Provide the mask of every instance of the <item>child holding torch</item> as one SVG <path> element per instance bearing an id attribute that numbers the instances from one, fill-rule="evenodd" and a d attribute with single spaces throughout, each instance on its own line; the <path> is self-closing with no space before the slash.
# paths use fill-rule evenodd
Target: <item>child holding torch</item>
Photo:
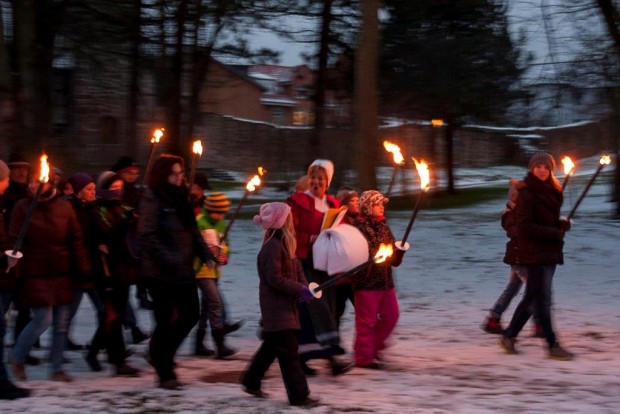
<path id="1" fill-rule="evenodd" d="M 385 262 L 373 264 L 353 277 L 353 285 L 355 308 L 355 340 L 354 345 L 355 361 L 356 367 L 376 369 L 380 368 L 378 362 L 379 354 L 386 346 L 386 342 L 395 327 L 399 317 L 399 308 L 392 275 L 392 266 L 399 266 L 402 259 L 402 255 L 398 258 L 389 258 Z M 356 223 L 358 228 L 367 239 L 370 257 L 375 256 L 381 244 L 393 245 L 395 240 L 384 215 L 385 205 L 389 200 L 376 190 L 370 190 L 362 193 L 359 201 L 361 213 L 361 217 Z"/>
<path id="2" fill-rule="evenodd" d="M 297 301 L 311 301 L 313 297 L 307 286 L 307 282 L 295 252 L 297 247 L 291 209 L 286 203 L 275 202 L 262 205 L 259 214 L 252 220 L 264 230 L 264 240 L 257 259 L 259 279 L 259 298 L 263 327 L 263 342 L 241 380 L 245 392 L 260 398 L 268 397 L 261 389 L 262 379 L 272 363 L 277 357 L 290 404 L 296 406 L 309 406 L 316 405 L 318 401 L 309 397 L 309 388 L 300 362 L 296 333 L 300 328 Z"/>

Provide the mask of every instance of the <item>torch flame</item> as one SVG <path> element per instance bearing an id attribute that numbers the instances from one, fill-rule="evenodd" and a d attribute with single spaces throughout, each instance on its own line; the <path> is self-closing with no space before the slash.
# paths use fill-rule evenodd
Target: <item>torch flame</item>
<path id="1" fill-rule="evenodd" d="M 567 175 L 572 174 L 574 170 L 574 164 L 570 157 L 566 156 L 561 159 L 564 169 L 564 174 Z"/>
<path id="2" fill-rule="evenodd" d="M 151 143 L 159 143 L 160 139 L 164 134 L 163 132 L 164 130 L 163 128 L 161 129 L 157 129 L 155 130 L 152 138 L 151 139 Z"/>
<path id="3" fill-rule="evenodd" d="M 197 140 L 193 142 L 193 153 L 199 156 L 203 155 L 202 154 L 203 148 L 200 140 Z"/>
<path id="4" fill-rule="evenodd" d="M 379 249 L 375 255 L 373 259 L 374 263 L 381 263 L 385 261 L 390 257 L 391 257 L 393 253 L 393 249 L 391 244 L 387 244 L 381 243 Z"/>
<path id="5" fill-rule="evenodd" d="M 246 186 L 246 190 L 251 192 L 255 191 L 256 187 L 260 185 L 261 183 L 260 177 L 257 175 L 255 175 L 248 183 Z"/>
<path id="6" fill-rule="evenodd" d="M 259 166 L 258 169 L 258 175 L 261 176 L 266 175 L 264 174 L 268 171 L 261 166 Z"/>
<path id="7" fill-rule="evenodd" d="M 413 156 L 412 159 L 414 161 L 420 180 L 420 189 L 423 191 L 428 191 L 430 184 L 430 172 L 427 163 L 422 159 L 419 163 Z"/>
<path id="8" fill-rule="evenodd" d="M 47 161 L 48 157 L 45 153 L 41 155 L 40 160 L 40 172 L 39 181 L 43 183 L 47 183 L 49 180 L 49 175 L 50 169 L 49 165 Z"/>
<path id="9" fill-rule="evenodd" d="M 389 152 L 393 154 L 394 163 L 397 164 L 402 164 L 404 161 L 400 148 L 395 144 L 387 140 L 383 142 L 384 148 Z"/>
<path id="10" fill-rule="evenodd" d="M 601 165 L 609 165 L 611 161 L 610 156 L 606 155 L 603 155 L 599 161 Z"/>

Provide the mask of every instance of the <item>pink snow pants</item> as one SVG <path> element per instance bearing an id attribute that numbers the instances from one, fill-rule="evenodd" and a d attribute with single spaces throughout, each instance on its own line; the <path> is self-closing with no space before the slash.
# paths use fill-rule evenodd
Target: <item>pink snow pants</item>
<path id="1" fill-rule="evenodd" d="M 355 308 L 355 341 L 354 345 L 355 361 L 356 365 L 370 365 L 377 359 L 378 353 L 385 348 L 385 342 L 392 332 L 399 318 L 399 307 L 394 288 L 389 290 L 360 290 L 354 292 Z"/>

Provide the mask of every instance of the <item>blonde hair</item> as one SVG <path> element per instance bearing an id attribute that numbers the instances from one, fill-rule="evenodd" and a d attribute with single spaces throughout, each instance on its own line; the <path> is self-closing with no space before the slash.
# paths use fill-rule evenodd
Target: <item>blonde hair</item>
<path id="1" fill-rule="evenodd" d="M 268 229 L 265 233 L 263 243 L 263 245 L 269 241 L 274 235 L 278 230 L 282 232 L 282 239 L 281 241 L 290 258 L 295 260 L 296 254 L 297 245 L 295 232 L 292 214 L 290 211 L 287 216 L 283 226 L 279 229 Z"/>

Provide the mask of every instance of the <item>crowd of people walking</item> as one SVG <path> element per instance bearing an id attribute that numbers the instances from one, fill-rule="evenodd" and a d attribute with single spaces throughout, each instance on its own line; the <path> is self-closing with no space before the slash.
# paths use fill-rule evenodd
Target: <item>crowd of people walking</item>
<path id="1" fill-rule="evenodd" d="M 144 186 L 138 184 L 142 169 L 130 157 L 122 157 L 109 169 L 94 177 L 82 171 L 66 175 L 58 169 L 51 169 L 48 182 L 40 183 L 37 167 L 15 153 L 6 164 L 0 160 L 0 196 L 3 218 L 0 227 L 0 252 L 9 251 L 23 232 L 19 255 L 3 254 L 0 264 L 0 341 L 5 342 L 7 312 L 11 306 L 19 311 L 8 359 L 0 353 L 0 399 L 27 398 L 31 392 L 10 380 L 7 365 L 15 381 L 27 381 L 29 364 L 39 363 L 30 353 L 45 330 L 52 327 L 49 380 L 71 382 L 73 377 L 63 367 L 65 349 L 84 350 L 84 361 L 94 373 L 104 370 L 98 355 L 104 350 L 114 376 L 129 377 L 142 375 L 129 361 L 123 329 L 130 329 L 134 343 L 149 340 L 146 360 L 153 366 L 158 387 L 175 390 L 183 387 L 175 371 L 177 350 L 195 327 L 193 354 L 198 357 L 228 358 L 238 351 L 226 344 L 226 335 L 240 328 L 243 321 L 231 322 L 219 284 L 231 254 L 225 218 L 232 203 L 224 193 L 211 191 L 207 177 L 198 173 L 190 189 L 186 184 L 184 158 L 162 153 L 145 172 Z M 315 242 L 327 229 L 362 241 L 362 247 L 331 259 L 350 269 L 374 256 L 382 245 L 398 246 L 384 214 L 389 198 L 375 189 L 360 192 L 344 186 L 332 197 L 329 192 L 335 164 L 324 158 L 310 163 L 306 175 L 298 180 L 295 190 L 285 201 L 263 204 L 253 220 L 265 234 L 257 260 L 262 342 L 240 380 L 243 390 L 254 397 L 267 398 L 260 384 L 271 363 L 278 360 L 290 405 L 313 406 L 319 401 L 311 397 L 306 376 L 318 375 L 312 361 L 325 360 L 333 376 L 345 374 L 353 368 L 381 369 L 390 337 L 398 321 L 400 312 L 391 268 L 399 266 L 403 254 L 396 254 L 381 263 L 372 263 L 322 293 L 319 301 L 308 283 L 324 284 L 333 277 L 315 258 L 329 256 L 324 243 Z M 483 327 L 487 332 L 501 334 L 499 344 L 509 353 L 516 353 L 515 338 L 533 313 L 539 333 L 547 341 L 551 358 L 570 359 L 573 355 L 559 345 L 550 322 L 551 281 L 557 264 L 562 264 L 562 240 L 571 223 L 558 217 L 563 193 L 553 174 L 555 162 L 548 153 L 534 155 L 524 181 L 512 181 L 509 203 L 501 219 L 509 237 L 505 262 L 511 266 L 509 285 L 492 310 Z M 86 293 L 96 313 L 95 333 L 87 347 L 69 339 L 70 326 Z M 355 339 L 350 353 L 341 346 L 340 324 L 348 302 L 354 307 Z M 139 306 L 153 311 L 154 327 L 150 336 L 139 329 L 129 295 L 134 284 Z M 523 282 L 527 291 L 506 331 L 501 329 L 500 317 Z M 210 329 L 214 350 L 205 344 Z M 334 224 L 325 219 L 341 212 Z M 331 239 L 340 252 L 338 236 Z"/>

